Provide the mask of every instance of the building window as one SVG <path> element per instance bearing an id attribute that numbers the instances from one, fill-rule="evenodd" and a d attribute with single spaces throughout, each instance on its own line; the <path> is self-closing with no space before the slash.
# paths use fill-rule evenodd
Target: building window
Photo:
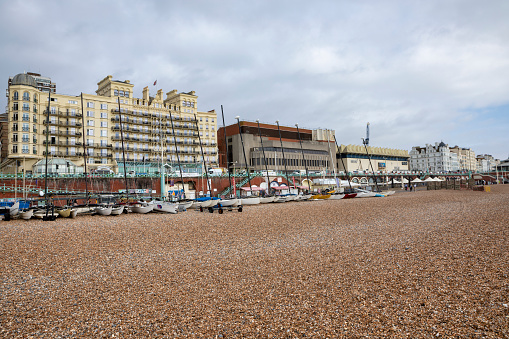
<path id="1" fill-rule="evenodd" d="M 18 100 L 19 99 L 19 95 L 17 91 L 15 91 L 13 95 L 13 100 Z"/>
<path id="2" fill-rule="evenodd" d="M 16 144 L 14 146 L 13 144 L 12 153 L 18 153 L 18 147 Z"/>
<path id="3" fill-rule="evenodd" d="M 94 112 L 92 111 L 87 111 L 87 117 L 94 117 Z"/>
<path id="4" fill-rule="evenodd" d="M 107 137 L 107 130 L 101 130 L 101 137 Z"/>
<path id="5" fill-rule="evenodd" d="M 87 108 L 94 108 L 94 103 L 92 102 L 87 102 Z"/>
<path id="6" fill-rule="evenodd" d="M 94 126 L 94 120 L 87 120 L 87 126 Z"/>
<path id="7" fill-rule="evenodd" d="M 100 124 L 101 127 L 108 127 L 108 125 L 107 121 L 101 121 Z"/>
<path id="8" fill-rule="evenodd" d="M 94 136 L 94 130 L 92 129 L 87 129 L 87 136 Z"/>
<path id="9" fill-rule="evenodd" d="M 28 92 L 24 92 L 23 95 L 23 100 L 28 101 L 30 100 L 29 94 Z"/>
<path id="10" fill-rule="evenodd" d="M 27 103 L 23 103 L 23 111 L 30 111 L 29 108 L 29 104 Z"/>
<path id="11" fill-rule="evenodd" d="M 125 97 L 128 98 L 129 98 L 130 91 L 129 93 L 129 91 L 125 91 L 124 94 Z"/>
<path id="12" fill-rule="evenodd" d="M 108 105 L 106 104 L 100 104 L 100 109 L 104 109 L 107 110 L 108 109 Z"/>
<path id="13" fill-rule="evenodd" d="M 16 111 L 20 108 L 18 108 L 18 104 L 16 101 L 13 105 L 13 110 Z"/>

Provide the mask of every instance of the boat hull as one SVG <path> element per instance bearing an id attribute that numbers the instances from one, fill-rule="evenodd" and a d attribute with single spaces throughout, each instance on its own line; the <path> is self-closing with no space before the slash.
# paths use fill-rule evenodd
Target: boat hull
<path id="1" fill-rule="evenodd" d="M 154 205 L 148 205 L 144 206 L 138 205 L 133 205 L 135 206 L 131 206 L 131 210 L 133 213 L 137 213 L 144 214 L 148 213 L 152 211 L 154 207 Z"/>
<path id="2" fill-rule="evenodd" d="M 95 209 L 95 212 L 99 215 L 107 216 L 112 214 L 111 213 L 111 212 L 113 208 L 114 207 L 110 206 L 108 207 L 99 207 Z"/>
<path id="3" fill-rule="evenodd" d="M 254 197 L 250 198 L 242 198 L 241 201 L 241 205 L 253 205 L 260 204 L 260 198 L 258 197 Z"/>

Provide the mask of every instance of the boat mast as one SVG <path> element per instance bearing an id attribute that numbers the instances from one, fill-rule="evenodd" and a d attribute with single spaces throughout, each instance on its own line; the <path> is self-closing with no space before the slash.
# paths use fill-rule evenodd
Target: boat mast
<path id="1" fill-rule="evenodd" d="M 268 170 L 267 162 L 265 154 L 263 142 L 261 132 L 259 120 L 257 118 L 256 123 L 257 121 L 259 135 L 262 148 L 263 155 L 265 168 L 266 168 L 267 184 L 267 194 L 270 194 L 270 180 Z"/>
<path id="2" fill-rule="evenodd" d="M 160 118 L 159 122 L 160 122 L 159 126 L 160 130 L 161 146 L 161 163 L 160 173 L 161 175 L 160 182 L 161 198 L 163 202 L 165 199 L 165 194 L 164 194 L 166 189 L 165 182 L 165 174 L 163 162 L 164 160 L 163 136 L 162 125 L 162 115 L 159 111 L 159 118 Z"/>
<path id="3" fill-rule="evenodd" d="M 46 147 L 45 168 L 45 203 L 46 211 L 45 220 L 48 220 L 49 207 L 48 202 L 48 197 L 47 193 L 48 193 L 47 187 L 48 171 L 48 154 L 49 132 L 49 122 L 51 95 L 51 89 L 48 94 L 48 104 L 47 108 L 46 125 Z M 17 165 L 17 161 L 16 159 L 16 163 Z"/>
<path id="4" fill-rule="evenodd" d="M 211 192 L 210 193 L 211 198 L 213 196 L 212 192 L 211 183 L 209 183 L 208 171 L 206 163 L 204 156 L 202 144 L 201 139 L 200 132 L 198 128 L 198 121 L 196 115 L 197 114 L 194 114 L 196 126 L 196 130 L 198 135 L 201 152 L 203 164 L 205 170 L 206 180 L 207 178 L 206 189 L 207 189 Z"/>
<path id="5" fill-rule="evenodd" d="M 307 163 L 305 159 L 304 152 L 302 144 L 302 142 L 299 129 L 298 124 L 295 124 L 295 125 L 297 129 L 300 145 L 303 158 L 303 160 L 306 172 L 307 181 L 308 185 L 308 189 L 311 190 L 310 187 L 310 183 L 308 170 Z"/>
<path id="6" fill-rule="evenodd" d="M 224 117 L 223 107 L 221 104 L 221 109 L 223 125 L 223 129 L 225 142 L 225 146 L 226 152 L 225 150 L 226 163 L 228 172 L 229 182 L 229 190 L 230 196 L 232 195 L 232 191 L 231 178 L 230 169 L 228 161 L 228 146 L 226 134 L 226 129 Z"/>
<path id="7" fill-rule="evenodd" d="M 118 107 L 120 124 L 121 141 L 123 158 L 124 177 L 125 183 L 126 195 L 127 203 L 129 200 L 129 195 L 127 177 L 126 164 L 125 149 L 124 145 L 123 128 L 123 119 L 121 111 L 120 102 L 120 96 L 118 96 L 117 99 L 118 103 Z"/>
<path id="8" fill-rule="evenodd" d="M 174 126 L 173 120 L 171 112 L 171 104 L 170 106 L 170 110 L 169 112 L 172 129 L 173 138 L 174 138 L 175 151 L 177 156 L 177 160 L 178 162 L 180 175 L 182 184 L 183 197 L 185 200 L 185 190 L 183 177 L 181 164 L 180 161 L 179 153 L 178 149 L 175 135 Z"/>
<path id="9" fill-rule="evenodd" d="M 368 156 L 368 160 L 371 168 L 372 170 L 374 182 L 375 182 L 376 190 L 379 191 L 379 190 L 375 174 L 371 161 L 371 159 L 370 155 L 368 151 L 367 145 L 369 142 L 369 138 L 366 139 L 366 141 L 363 137 L 363 142 L 366 152 Z"/>
<path id="10" fill-rule="evenodd" d="M 343 159 L 341 155 L 341 150 L 339 146 L 338 145 L 337 141 L 335 137 L 335 135 L 333 135 L 335 142 L 336 146 L 338 149 L 340 153 L 340 158 L 347 178 L 350 189 L 351 191 L 352 189 L 352 187 L 350 181 L 349 175 L 344 163 Z"/>
<path id="11" fill-rule="evenodd" d="M 337 183 L 336 169 L 335 164 L 335 160 L 332 155 L 330 144 L 330 130 L 327 129 L 327 138 L 328 138 L 327 142 L 329 150 L 329 153 L 331 160 L 333 168 L 334 177 L 336 184 L 336 185 L 338 189 L 340 188 Z"/>
<path id="12" fill-rule="evenodd" d="M 248 178 L 251 195 L 253 195 L 252 190 L 250 176 L 247 160 L 244 146 L 243 141 L 243 139 L 240 124 L 240 117 L 238 116 L 236 116 L 236 118 L 238 125 L 239 132 L 241 140 L 243 153 L 245 162 L 246 170 Z"/>
<path id="13" fill-rule="evenodd" d="M 85 203 L 86 206 L 89 206 L 89 196 L 88 188 L 87 167 L 87 160 L 86 145 L 85 138 L 86 134 L 85 131 L 84 110 L 83 97 L 83 93 L 81 93 L 81 100 L 82 116 L 83 146 L 84 165 L 85 183 L 86 196 Z"/>
<path id="14" fill-rule="evenodd" d="M 288 185 L 289 190 L 290 188 L 290 182 L 288 176 L 287 166 L 285 157 L 283 144 L 282 141 L 281 132 L 279 124 L 279 120 L 276 120 L 277 125 L 279 134 L 279 136 L 281 147 L 283 159 L 282 158 L 285 170 L 286 177 Z"/>

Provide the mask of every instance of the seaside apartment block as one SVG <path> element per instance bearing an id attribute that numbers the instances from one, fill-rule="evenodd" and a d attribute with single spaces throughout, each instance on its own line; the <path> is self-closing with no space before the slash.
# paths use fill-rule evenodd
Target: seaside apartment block
<path id="1" fill-rule="evenodd" d="M 424 147 L 414 146 L 410 152 L 410 170 L 414 171 L 433 172 L 455 172 L 460 170 L 459 158 L 457 152 L 453 152 L 449 146 L 442 141 L 441 143 L 436 142 L 435 145 L 428 144 Z"/>
<path id="2" fill-rule="evenodd" d="M 141 98 L 134 98 L 133 93 L 134 85 L 128 80 L 114 80 L 112 76 L 108 76 L 98 82 L 97 94 L 85 94 L 74 96 L 52 93 L 52 87 L 42 88 L 33 75 L 22 73 L 10 78 L 7 92 L 8 104 L 6 115 L 0 117 L 2 145 L 1 153 L 2 159 L 1 168 L 4 173 L 14 172 L 12 162 L 22 159 L 27 173 L 42 166 L 34 166 L 45 157 L 47 151 L 50 158 L 65 158 L 77 166 L 83 166 L 86 154 L 87 170 L 92 171 L 98 168 L 109 168 L 116 172 L 123 166 L 123 148 L 125 152 L 126 167 L 138 163 L 165 163 L 176 164 L 178 155 L 182 164 L 202 163 L 198 132 L 202 141 L 205 160 L 208 166 L 217 166 L 217 146 L 216 142 L 217 120 L 215 111 L 199 112 L 198 107 L 198 98 L 194 91 L 185 93 L 172 90 L 164 95 L 162 90 L 158 90 L 152 97 L 149 92 L 149 87 L 144 87 Z M 47 113 L 49 103 L 49 117 Z"/>

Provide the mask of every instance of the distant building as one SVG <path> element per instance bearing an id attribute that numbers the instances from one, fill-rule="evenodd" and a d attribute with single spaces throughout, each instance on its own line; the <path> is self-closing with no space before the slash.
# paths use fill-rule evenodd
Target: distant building
<path id="1" fill-rule="evenodd" d="M 479 172 L 487 172 L 494 171 L 496 170 L 496 166 L 500 163 L 500 159 L 495 159 L 492 155 L 486 154 L 482 155 L 480 155 L 476 156 L 476 161 L 477 165 L 476 170 Z"/>
<path id="2" fill-rule="evenodd" d="M 469 148 L 462 148 L 458 146 L 450 147 L 450 151 L 457 154 L 458 158 L 459 170 L 462 171 L 476 171 L 477 167 L 476 157 L 474 152 Z"/>
<path id="3" fill-rule="evenodd" d="M 286 161 L 286 169 L 289 173 L 307 169 L 312 172 L 331 172 L 333 168 L 331 160 L 334 156 L 335 145 L 333 136 L 335 132 L 330 130 L 314 130 L 300 128 L 298 132 L 297 127 L 280 126 L 283 149 L 281 147 L 277 125 L 267 124 L 260 124 L 262 138 L 261 142 L 257 122 L 240 121 L 240 125 L 249 171 L 265 171 L 265 159 L 269 171 L 285 172 L 285 159 Z M 239 125 L 235 123 L 218 130 L 218 146 L 220 166 L 235 171 L 242 171 L 246 169 L 239 130 Z M 225 157 L 226 151 L 225 138 L 224 133 L 226 133 L 226 140 L 228 147 L 228 153 Z M 299 139 L 299 132 L 302 142 L 302 151 Z"/>
<path id="4" fill-rule="evenodd" d="M 408 163 L 409 159 L 408 151 L 402 150 L 368 146 L 366 152 L 366 147 L 363 145 L 340 145 L 337 154 L 337 166 L 339 171 L 356 172 L 372 171 L 389 172 L 408 171 L 409 169 Z"/>
<path id="5" fill-rule="evenodd" d="M 502 161 L 496 166 L 496 170 L 500 172 L 509 172 L 509 158 Z"/>
<path id="6" fill-rule="evenodd" d="M 410 157 L 410 170 L 414 171 L 435 172 L 451 172 L 459 171 L 459 167 L 458 154 L 451 151 L 447 144 L 443 142 L 436 142 L 435 145 L 428 144 L 424 147 L 414 146 L 409 153 Z"/>

